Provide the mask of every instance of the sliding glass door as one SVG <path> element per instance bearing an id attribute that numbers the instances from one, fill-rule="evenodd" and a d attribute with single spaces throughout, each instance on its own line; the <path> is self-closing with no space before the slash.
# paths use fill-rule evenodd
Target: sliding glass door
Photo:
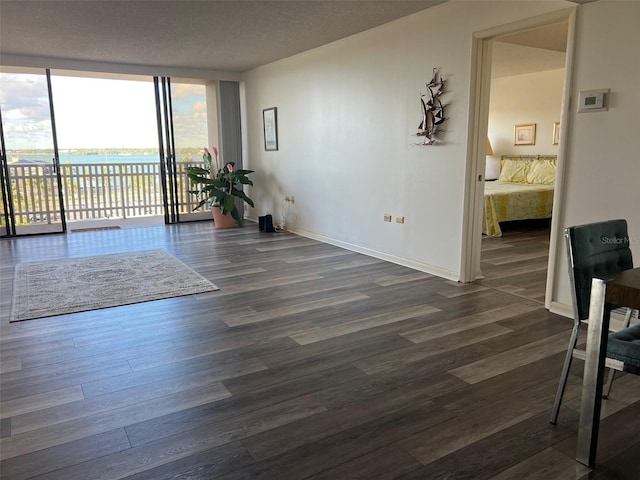
<path id="1" fill-rule="evenodd" d="M 61 181 L 49 71 L 20 69 L 20 71 L 3 70 L 0 74 L 0 115 L 2 202 L 2 236 L 13 235 L 64 232 L 66 227 L 62 197 Z"/>
<path id="2" fill-rule="evenodd" d="M 187 169 L 191 166 L 203 166 L 202 153 L 208 142 L 207 102 L 205 85 L 175 82 L 168 78 L 155 78 L 158 131 L 161 156 L 161 173 L 163 180 L 163 192 L 165 196 L 165 223 L 171 223 L 207 219 L 211 219 L 211 211 L 205 208 L 194 211 L 194 207 L 199 203 L 195 195 L 190 193 L 195 187 L 190 185 L 187 175 Z"/>
<path id="3" fill-rule="evenodd" d="M 40 233 L 129 226 L 134 227 L 212 218 L 207 209 L 193 211 L 198 202 L 186 173 L 188 166 L 203 164 L 202 151 L 209 143 L 207 95 L 216 95 L 216 88 L 186 81 L 174 82 L 170 79 L 60 71 L 13 69 L 3 69 L 0 78 L 0 140 L 2 203 L 0 207 L 1 236 Z"/>
<path id="4" fill-rule="evenodd" d="M 132 227 L 163 224 L 164 205 L 160 182 L 154 92 L 151 77 L 112 75 L 107 78 L 75 73 L 54 71 L 52 75 L 53 94 L 56 102 L 56 123 L 60 149 L 60 157 L 66 216 L 71 231 L 97 228 Z"/>

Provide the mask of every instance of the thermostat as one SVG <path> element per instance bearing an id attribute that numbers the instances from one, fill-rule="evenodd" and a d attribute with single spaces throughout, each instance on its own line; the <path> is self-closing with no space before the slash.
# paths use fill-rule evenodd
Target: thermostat
<path id="1" fill-rule="evenodd" d="M 609 89 L 602 89 L 598 90 L 580 91 L 579 96 L 578 113 L 584 112 L 603 111 L 607 110 L 607 98 L 609 93 Z"/>

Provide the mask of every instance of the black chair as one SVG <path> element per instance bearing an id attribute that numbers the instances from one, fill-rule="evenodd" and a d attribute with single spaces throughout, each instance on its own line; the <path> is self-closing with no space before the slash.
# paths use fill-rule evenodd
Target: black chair
<path id="1" fill-rule="evenodd" d="M 617 332 L 609 334 L 607 348 L 607 357 L 611 359 L 617 360 L 623 364 L 616 369 L 640 375 L 640 323 L 633 326 L 625 328 Z"/>
<path id="2" fill-rule="evenodd" d="M 592 278 L 606 278 L 625 270 L 633 268 L 633 259 L 629 244 L 629 238 L 626 220 L 619 219 L 565 228 L 565 234 L 568 256 L 574 314 L 574 324 L 550 420 L 552 424 L 556 424 L 567 381 L 569 371 L 573 357 L 585 360 L 585 351 L 576 348 L 582 323 L 588 320 Z M 628 352 L 628 336 L 640 338 L 640 326 L 629 327 L 633 310 L 628 309 L 623 324 L 623 331 L 619 332 L 619 337 L 611 336 L 608 349 L 617 349 L 621 352 Z M 624 370 L 623 358 L 612 356 L 608 352 L 606 366 L 612 369 L 603 395 L 607 398 L 616 370 Z"/>

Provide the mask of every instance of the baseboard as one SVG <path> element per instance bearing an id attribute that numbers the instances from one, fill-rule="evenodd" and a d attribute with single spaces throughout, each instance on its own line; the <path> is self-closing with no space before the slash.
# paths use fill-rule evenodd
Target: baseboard
<path id="1" fill-rule="evenodd" d="M 567 317 L 573 319 L 573 309 L 571 305 L 566 304 L 554 301 L 552 301 L 548 310 L 552 313 Z"/>
<path id="2" fill-rule="evenodd" d="M 460 273 L 447 270 L 435 266 L 414 261 L 406 258 L 388 254 L 364 247 L 335 239 L 300 229 L 289 228 L 288 231 L 297 235 L 319 241 L 346 249 L 347 250 L 383 260 L 437 276 L 457 282 L 460 278 Z"/>

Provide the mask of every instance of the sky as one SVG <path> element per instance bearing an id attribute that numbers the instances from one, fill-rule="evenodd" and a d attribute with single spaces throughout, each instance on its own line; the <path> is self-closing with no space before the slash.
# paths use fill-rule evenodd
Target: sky
<path id="1" fill-rule="evenodd" d="M 138 81 L 58 76 L 52 74 L 52 88 L 59 150 L 102 148 L 142 148 L 157 149 L 158 138 L 154 86 L 151 78 L 147 81 Z M 6 149 L 52 149 L 50 111 L 45 75 L 0 73 L 0 102 Z M 201 147 L 207 144 L 206 103 L 204 85 L 172 84 L 172 96 L 175 138 L 177 147 Z"/>

